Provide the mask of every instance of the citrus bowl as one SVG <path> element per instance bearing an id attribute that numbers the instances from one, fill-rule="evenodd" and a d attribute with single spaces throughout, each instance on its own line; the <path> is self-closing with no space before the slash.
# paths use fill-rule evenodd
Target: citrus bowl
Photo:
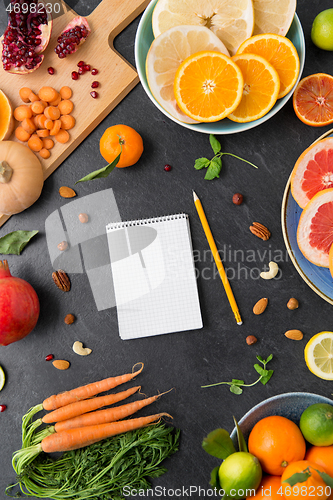
<path id="1" fill-rule="evenodd" d="M 140 81 L 147 95 L 158 109 L 166 116 L 173 121 L 184 127 L 200 132 L 210 134 L 229 134 L 241 132 L 255 127 L 266 121 L 276 114 L 286 103 L 290 99 L 303 71 L 305 58 L 305 43 L 303 29 L 296 13 L 287 35 L 296 48 L 300 61 L 300 69 L 299 76 L 292 90 L 285 96 L 277 101 L 271 110 L 261 118 L 251 122 L 245 123 L 241 123 L 233 122 L 227 118 L 216 122 L 192 124 L 182 122 L 169 114 L 155 99 L 150 90 L 147 79 L 146 70 L 146 60 L 149 49 L 154 39 L 152 28 L 152 16 L 157 0 L 152 0 L 147 7 L 142 15 L 136 34 L 135 41 L 135 61 Z"/>
<path id="2" fill-rule="evenodd" d="M 303 392 L 291 392 L 277 395 L 263 401 L 255 406 L 244 415 L 238 422 L 245 439 L 247 441 L 250 433 L 255 424 L 260 420 L 266 417 L 274 415 L 282 416 L 287 418 L 298 424 L 303 411 L 310 405 L 318 403 L 325 403 L 333 405 L 333 401 L 326 397 L 315 394 Z M 235 427 L 231 434 L 231 437 L 235 445 L 237 445 L 237 432 Z"/>

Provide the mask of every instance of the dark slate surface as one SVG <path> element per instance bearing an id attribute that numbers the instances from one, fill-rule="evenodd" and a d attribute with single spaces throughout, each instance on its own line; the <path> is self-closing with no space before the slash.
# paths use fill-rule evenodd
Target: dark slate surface
<path id="1" fill-rule="evenodd" d="M 11 466 L 11 453 L 20 447 L 21 417 L 30 407 L 42 401 L 47 395 L 129 370 L 135 362 L 143 361 L 146 367 L 138 380 L 146 394 L 176 388 L 155 405 L 155 411 L 167 411 L 174 416 L 174 425 L 182 430 L 181 451 L 167 463 L 169 472 L 153 483 L 167 488 L 196 487 L 209 488 L 210 470 L 219 463 L 201 450 L 202 437 L 217 427 L 233 428 L 232 415 L 239 419 L 254 405 L 271 396 L 290 391 L 307 391 L 331 397 L 332 383 L 318 379 L 308 371 L 303 356 L 305 343 L 312 335 L 324 330 L 332 330 L 332 307 L 310 289 L 298 274 L 287 255 L 282 236 L 280 220 L 281 203 L 285 186 L 294 163 L 303 150 L 330 127 L 314 128 L 302 124 L 294 114 L 291 99 L 281 111 L 265 124 L 238 135 L 219 136 L 223 150 L 248 159 L 259 166 L 259 171 L 231 157 L 224 157 L 220 179 L 210 182 L 203 180 L 203 172 L 194 171 L 193 165 L 195 158 L 211 155 L 208 136 L 183 128 L 169 120 L 156 109 L 139 84 L 66 160 L 46 182 L 40 199 L 28 210 L 10 219 L 0 230 L 0 235 L 19 229 L 40 231 L 21 256 L 8 257 L 12 274 L 27 280 L 35 287 L 41 301 L 41 315 L 36 329 L 24 340 L 0 349 L 0 362 L 7 374 L 7 383 L 0 395 L 0 404 L 7 404 L 7 411 L 0 414 L 1 455 L 0 498 L 5 498 L 4 488 L 15 479 Z M 194 249 L 202 256 L 196 264 L 200 275 L 198 283 L 204 326 L 200 331 L 185 332 L 126 342 L 119 339 L 115 308 L 97 313 L 86 275 L 72 275 L 72 291 L 65 295 L 56 288 L 51 279 L 52 268 L 48 255 L 44 227 L 46 217 L 66 202 L 57 195 L 61 185 L 73 186 L 75 181 L 90 171 L 106 165 L 99 153 L 99 140 L 107 126 L 124 123 L 135 128 L 143 137 L 145 150 L 138 164 L 132 168 L 116 170 L 108 178 L 76 186 L 78 195 L 82 196 L 110 187 L 114 190 L 122 220 L 182 212 L 189 213 Z M 215 269 L 212 263 L 203 261 L 202 254 L 208 247 L 193 204 L 192 188 L 200 195 L 218 246 L 233 252 L 225 255 L 225 266 L 237 271 L 238 265 L 262 269 L 266 250 L 283 252 L 284 258 L 280 264 L 282 275 L 280 280 L 266 281 L 241 277 L 230 280 L 245 324 L 236 326 L 220 280 L 211 278 Z M 306 43 L 306 60 L 303 75 L 332 71 L 332 53 L 319 50 L 310 42 L 311 23 L 318 12 L 331 6 L 330 0 L 299 0 L 297 9 L 304 31 Z M 268 385 L 249 388 L 240 396 L 232 395 L 225 386 L 201 390 L 200 385 L 237 378 L 252 382 L 257 377 L 253 367 L 257 353 L 265 357 L 271 353 L 275 354 L 271 366 L 276 371 Z M 139 18 L 115 40 L 116 49 L 134 65 L 134 40 Z M 266 243 L 251 234 L 247 228 L 255 219 L 266 224 L 272 232 L 272 238 Z M 72 362 L 67 372 L 56 371 L 44 358 L 49 353 Z M 76 356 L 71 350 L 74 340 L 80 340 L 94 350 L 86 359 Z M 263 316 L 257 317 L 252 314 L 253 304 L 261 297 L 269 297 L 269 306 Z M 304 331 L 304 341 L 294 343 L 283 336 L 284 332 L 292 327 Z M 75 6 L 78 12 L 86 16 L 99 2 L 84 0 Z M 257 262 L 243 263 L 235 250 L 254 250 Z M 300 308 L 292 312 L 285 307 L 289 297 L 299 298 Z M 234 192 L 243 193 L 245 200 L 242 206 L 234 206 L 231 200 Z M 78 320 L 71 326 L 64 325 L 64 316 L 73 312 Z M 258 337 L 258 343 L 250 348 L 244 340 L 250 333 Z M 1 33 L 6 28 L 5 8 L 1 3 Z M 174 167 L 168 174 L 163 168 L 166 162 Z"/>

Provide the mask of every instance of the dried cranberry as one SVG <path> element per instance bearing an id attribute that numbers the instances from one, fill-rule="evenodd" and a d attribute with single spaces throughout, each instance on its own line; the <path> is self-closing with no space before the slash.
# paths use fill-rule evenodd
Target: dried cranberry
<path id="1" fill-rule="evenodd" d="M 53 67 L 49 67 L 48 69 L 48 73 L 51 75 L 54 75 L 55 71 Z"/>
<path id="2" fill-rule="evenodd" d="M 91 74 L 93 75 L 97 75 L 98 74 L 98 70 L 95 68 L 91 70 Z"/>
<path id="3" fill-rule="evenodd" d="M 172 170 L 172 166 L 168 164 L 167 163 L 164 167 L 164 170 L 168 172 Z"/>
<path id="4" fill-rule="evenodd" d="M 92 81 L 91 87 L 94 88 L 98 88 L 99 86 L 99 82 L 98 81 L 94 81 L 93 83 Z"/>
<path id="5" fill-rule="evenodd" d="M 98 98 L 99 94 L 95 91 L 92 91 L 91 93 L 90 91 L 90 95 L 94 98 Z"/>
<path id="6" fill-rule="evenodd" d="M 73 71 L 71 75 L 73 80 L 77 80 L 79 79 L 79 75 L 78 72 L 74 71 Z"/>
<path id="7" fill-rule="evenodd" d="M 4 412 L 6 410 L 7 406 L 2 404 L 1 406 L 0 404 L 0 412 Z"/>
<path id="8" fill-rule="evenodd" d="M 51 354 L 50 354 L 46 356 L 45 359 L 46 361 L 50 361 L 54 359 L 54 356 Z"/>

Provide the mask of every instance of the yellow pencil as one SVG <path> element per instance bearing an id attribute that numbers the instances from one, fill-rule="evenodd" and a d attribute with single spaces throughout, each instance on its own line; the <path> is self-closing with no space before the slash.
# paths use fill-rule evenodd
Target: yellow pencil
<path id="1" fill-rule="evenodd" d="M 208 242 L 211 250 L 218 270 L 226 293 L 232 310 L 234 314 L 236 321 L 238 325 L 242 325 L 242 321 L 241 318 L 236 301 L 234 296 L 224 268 L 221 260 L 212 234 L 200 200 L 193 190 L 193 196 L 195 205 L 202 225 Z"/>

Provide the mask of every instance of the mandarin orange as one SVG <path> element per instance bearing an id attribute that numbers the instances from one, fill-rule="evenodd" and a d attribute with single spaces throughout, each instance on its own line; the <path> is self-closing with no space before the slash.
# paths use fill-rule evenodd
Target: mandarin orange
<path id="1" fill-rule="evenodd" d="M 282 492 L 285 497 L 291 500 L 326 500 L 331 494 L 331 489 L 324 481 L 315 469 L 321 472 L 325 472 L 324 468 L 308 460 L 301 460 L 290 464 L 285 470 L 281 478 Z M 308 469 L 310 473 L 310 475 L 306 481 L 297 483 L 291 487 L 287 480 L 296 473 L 301 473 Z"/>
<path id="2" fill-rule="evenodd" d="M 328 474 L 333 477 L 333 445 L 329 446 L 312 446 L 307 452 L 305 457 L 306 459 L 315 463 L 324 468 L 327 473 Z"/>
<path id="3" fill-rule="evenodd" d="M 272 475 L 263 476 L 262 480 L 257 490 L 255 495 L 247 497 L 247 500 L 285 500 L 285 498 L 281 492 L 281 480 L 280 476 Z"/>
<path id="4" fill-rule="evenodd" d="M 100 152 L 104 159 L 109 163 L 114 161 L 121 151 L 121 155 L 118 163 L 116 166 L 119 168 L 127 167 L 135 164 L 141 156 L 143 151 L 143 144 L 142 137 L 132 128 L 126 125 L 120 124 L 119 125 L 115 125 L 106 129 L 100 140 Z"/>

